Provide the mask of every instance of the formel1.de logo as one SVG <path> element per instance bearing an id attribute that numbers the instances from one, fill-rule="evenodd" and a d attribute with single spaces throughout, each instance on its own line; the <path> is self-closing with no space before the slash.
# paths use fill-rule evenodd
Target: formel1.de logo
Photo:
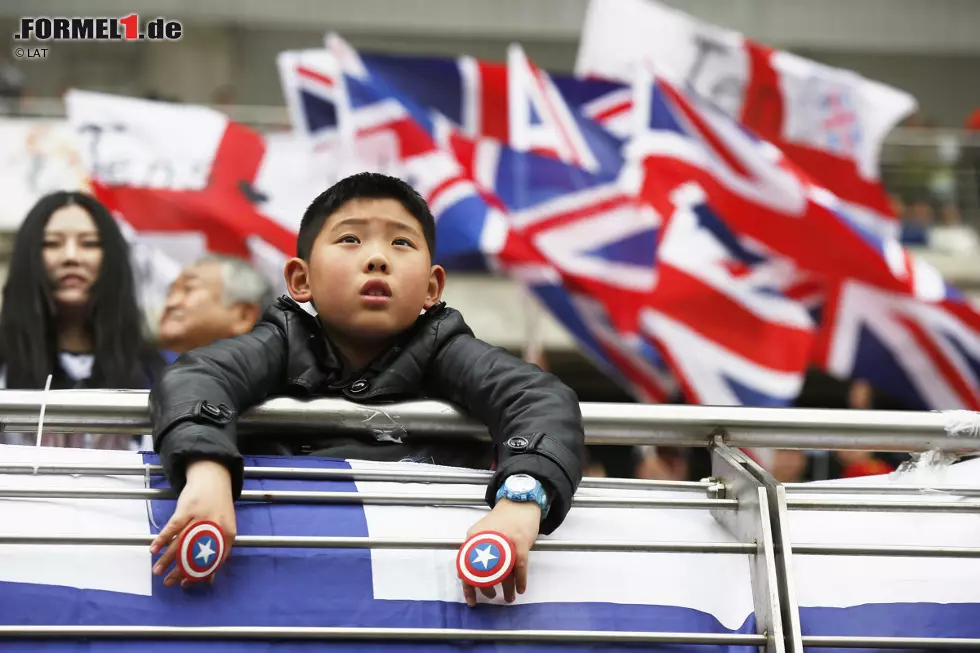
<path id="1" fill-rule="evenodd" d="M 179 40 L 182 34 L 182 23 L 159 16 L 141 25 L 138 14 L 131 14 L 123 17 L 24 17 L 20 18 L 20 30 L 13 35 L 14 40 L 46 42 L 53 41 L 77 41 L 81 40 L 104 41 L 130 41 L 141 40 L 166 41 Z"/>

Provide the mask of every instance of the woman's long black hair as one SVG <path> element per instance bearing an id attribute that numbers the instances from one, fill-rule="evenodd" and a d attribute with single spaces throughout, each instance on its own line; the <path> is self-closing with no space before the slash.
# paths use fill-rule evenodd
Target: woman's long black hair
<path id="1" fill-rule="evenodd" d="M 6 387 L 24 389 L 43 388 L 48 374 L 54 375 L 52 387 L 72 387 L 58 363 L 58 333 L 52 284 L 44 265 L 42 251 L 46 224 L 53 213 L 70 204 L 80 205 L 91 216 L 99 232 L 103 254 L 101 268 L 91 290 L 86 315 L 86 325 L 92 339 L 94 359 L 93 374 L 87 386 L 103 388 L 146 388 L 162 370 L 162 359 L 144 338 L 142 315 L 138 307 L 128 245 L 107 208 L 93 197 L 81 193 L 59 191 L 41 198 L 28 213 L 16 236 L 0 314 L 0 361 L 6 374 Z"/>

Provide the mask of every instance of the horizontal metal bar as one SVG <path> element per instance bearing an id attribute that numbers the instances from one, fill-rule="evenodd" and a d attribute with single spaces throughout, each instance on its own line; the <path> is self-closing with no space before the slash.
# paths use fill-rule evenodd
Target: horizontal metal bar
<path id="1" fill-rule="evenodd" d="M 803 636 L 802 640 L 805 647 L 820 648 L 861 648 L 884 649 L 906 649 L 935 650 L 939 649 L 958 650 L 980 650 L 980 639 L 974 638 L 942 638 L 908 637 L 838 636 Z"/>
<path id="2" fill-rule="evenodd" d="M 0 639 L 55 639 L 74 638 L 97 639 L 269 640 L 369 640 L 538 642 L 574 644 L 599 643 L 719 645 L 763 646 L 767 643 L 764 635 L 729 633 L 720 634 L 708 633 L 556 630 L 503 630 L 395 628 L 299 627 L 228 626 L 224 627 L 137 626 L 0 626 Z"/>
<path id="3" fill-rule="evenodd" d="M 877 500 L 835 500 L 787 498 L 786 505 L 791 510 L 824 511 L 892 512 L 917 512 L 975 513 L 980 512 L 980 502 L 974 501 L 899 501 Z"/>
<path id="4" fill-rule="evenodd" d="M 589 444 L 707 446 L 718 429 L 726 430 L 726 443 L 740 447 L 776 447 L 806 449 L 850 449 L 888 451 L 917 451 L 933 449 L 971 451 L 980 450 L 980 438 L 949 435 L 950 417 L 942 412 L 833 410 L 654 404 L 595 403 L 580 404 Z M 275 398 L 249 410 L 239 419 L 239 434 L 243 437 L 275 430 L 281 439 L 310 433 L 365 434 L 382 423 L 399 424 L 415 437 L 472 437 L 489 439 L 484 425 L 449 403 L 428 400 L 373 406 L 353 403 L 336 397 L 304 401 L 291 398 Z M 9 431 L 35 430 L 40 408 L 46 397 L 46 431 L 143 434 L 150 431 L 146 391 L 70 391 L 0 390 L 0 426 Z"/>
<path id="5" fill-rule="evenodd" d="M 440 506 L 455 505 L 486 506 L 485 497 L 476 495 L 425 495 L 355 492 L 244 490 L 239 497 L 241 502 L 258 502 L 312 504 L 391 505 Z M 125 489 L 23 488 L 0 488 L 0 499 L 9 498 L 143 500 L 160 500 L 175 499 L 176 495 L 171 489 Z M 737 501 L 733 499 L 614 497 L 575 497 L 572 505 L 582 508 L 703 509 L 737 509 Z"/>
<path id="6" fill-rule="evenodd" d="M 980 496 L 980 487 L 949 486 L 924 487 L 912 485 L 892 485 L 880 484 L 876 485 L 850 484 L 784 483 L 783 487 L 790 493 L 825 494 L 911 494 L 925 496 L 940 494 L 946 494 L 954 496 Z"/>
<path id="7" fill-rule="evenodd" d="M 235 537 L 234 546 L 239 547 L 340 549 L 456 550 L 463 544 L 463 539 L 425 539 L 357 537 L 301 536 L 240 536 Z M 536 551 L 636 552 L 659 553 L 710 553 L 736 555 L 753 555 L 759 550 L 755 543 L 666 542 L 624 541 L 620 542 L 543 540 L 538 539 L 531 548 Z M 155 537 L 150 535 L 0 535 L 0 545 L 149 546 Z"/>
<path id="8" fill-rule="evenodd" d="M 464 472 L 408 470 L 404 471 L 382 470 L 325 469 L 295 467 L 244 467 L 245 478 L 264 479 L 325 481 L 363 481 L 421 483 L 465 484 L 485 485 L 492 476 L 491 472 L 476 471 Z M 61 465 L 21 463 L 0 464 L 0 474 L 23 474 L 38 475 L 114 476 L 163 476 L 162 466 L 156 465 Z M 654 490 L 705 492 L 712 483 L 705 481 L 660 481 L 656 480 L 584 477 L 579 487 L 586 488 Z"/>
<path id="9" fill-rule="evenodd" d="M 939 547 L 892 545 L 856 545 L 834 544 L 794 544 L 791 551 L 795 555 L 859 556 L 896 557 L 947 558 L 980 558 L 980 548 L 962 547 Z"/>
<path id="10" fill-rule="evenodd" d="M 980 450 L 980 438 L 957 437 L 946 434 L 939 413 L 887 413 L 881 410 L 882 422 L 872 426 L 859 419 L 852 420 L 828 414 L 829 421 L 823 429 L 811 424 L 807 415 L 800 415 L 806 419 L 798 424 L 786 415 L 787 425 L 779 428 L 761 426 L 753 427 L 735 427 L 725 429 L 725 442 L 731 446 L 749 449 L 762 448 L 780 448 L 802 450 L 848 450 L 890 452 L 912 452 L 932 450 L 963 452 Z M 845 412 L 874 414 L 874 411 L 839 411 L 808 409 L 773 409 L 754 408 L 750 410 L 810 413 L 830 413 Z M 897 426 L 893 420 L 905 415 L 911 416 L 912 429 L 891 431 Z M 932 415 L 932 419 L 924 419 L 923 415 Z"/>

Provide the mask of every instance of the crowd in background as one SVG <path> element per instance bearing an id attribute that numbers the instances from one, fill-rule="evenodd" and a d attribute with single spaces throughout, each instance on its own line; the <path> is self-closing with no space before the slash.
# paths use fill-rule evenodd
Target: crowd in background
<path id="1" fill-rule="evenodd" d="M 138 305 L 128 244 L 108 210 L 98 200 L 79 192 L 55 192 L 40 199 L 26 217 L 15 238 L 0 317 L 0 389 L 149 389 L 179 354 L 215 340 L 248 332 L 274 298 L 274 291 L 265 277 L 246 261 L 232 257 L 208 256 L 187 267 L 172 285 L 153 342 Z M 128 436 L 88 434 L 45 434 L 42 445 L 128 449 L 140 447 L 142 442 Z M 13 444 L 33 443 L 33 434 L 4 432 L 1 441 Z"/>
<path id="2" fill-rule="evenodd" d="M 980 238 L 976 229 L 980 222 L 980 107 L 965 120 L 963 133 L 958 136 L 936 132 L 933 125 L 920 114 L 912 115 L 904 125 L 910 135 L 921 129 L 924 137 L 897 147 L 886 147 L 882 164 L 883 182 L 891 192 L 892 208 L 902 225 L 901 241 L 908 246 L 925 247 L 948 254 L 980 254 Z"/>
<path id="3" fill-rule="evenodd" d="M 585 469 L 586 475 L 649 479 L 654 480 L 696 481 L 711 476 L 710 457 L 707 450 L 698 448 L 593 446 L 589 448 Z M 867 476 L 892 472 L 910 457 L 906 454 L 853 451 L 809 451 L 786 449 L 745 452 L 768 469 L 778 481 L 785 483 Z M 796 405 L 800 408 L 824 408 L 870 410 L 906 410 L 902 402 L 876 391 L 865 381 L 842 382 L 812 371 Z"/>
<path id="4" fill-rule="evenodd" d="M 17 234 L 0 312 L 0 387 L 15 389 L 92 389 L 109 388 L 148 389 L 180 354 L 216 340 L 248 332 L 276 297 L 267 279 L 248 262 L 234 257 L 210 255 L 186 267 L 171 287 L 152 342 L 138 308 L 127 242 L 107 209 L 94 198 L 78 192 L 56 192 L 41 199 L 29 213 Z M 710 461 L 705 450 L 655 447 L 591 447 L 584 469 L 587 475 L 669 480 L 698 480 L 710 475 Z M 875 474 L 889 472 L 900 460 L 886 455 L 861 452 L 826 453 L 779 450 L 759 453 L 778 480 L 785 482 Z M 860 381 L 847 385 L 825 378 L 822 392 L 803 392 L 800 406 L 862 409 L 881 408 L 902 409 L 901 405 L 879 394 Z M 133 449 L 147 446 L 147 441 L 123 435 L 75 434 L 45 434 L 42 445 L 115 449 Z M 3 433 L 0 440 L 9 444 L 33 444 L 34 434 Z M 546 358 L 540 355 L 535 362 L 546 367 Z"/>

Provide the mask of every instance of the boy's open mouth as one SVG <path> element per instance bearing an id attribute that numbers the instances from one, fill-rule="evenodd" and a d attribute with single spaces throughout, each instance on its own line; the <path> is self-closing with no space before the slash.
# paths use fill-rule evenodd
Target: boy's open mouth
<path id="1" fill-rule="evenodd" d="M 387 282 L 380 279 L 373 279 L 368 281 L 362 286 L 360 294 L 364 297 L 389 298 L 391 297 L 391 289 Z"/>

